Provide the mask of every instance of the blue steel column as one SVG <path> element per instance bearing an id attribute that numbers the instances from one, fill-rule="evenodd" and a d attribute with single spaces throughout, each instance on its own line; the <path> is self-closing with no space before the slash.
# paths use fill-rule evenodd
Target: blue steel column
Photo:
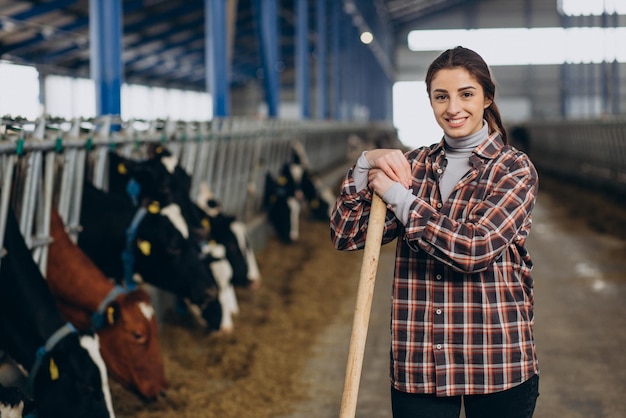
<path id="1" fill-rule="evenodd" d="M 226 21 L 227 23 L 226 8 L 226 0 L 205 0 L 205 50 L 206 62 L 205 69 L 207 88 L 212 97 L 214 117 L 224 117 L 229 116 L 230 112 L 229 84 L 228 69 L 227 38 Z"/>
<path id="2" fill-rule="evenodd" d="M 90 58 L 91 76 L 95 84 L 96 96 L 96 110 L 97 116 L 104 115 L 121 115 L 121 88 L 123 75 L 122 54 L 122 13 L 121 0 L 90 0 L 89 24 L 90 28 Z"/>
<path id="3" fill-rule="evenodd" d="M 309 93 L 309 62 L 308 57 L 309 53 L 308 34 L 308 0 L 296 0 L 296 17 L 297 21 L 296 36 L 296 83 L 297 99 L 299 106 L 301 118 L 306 119 L 310 118 Z"/>
<path id="4" fill-rule="evenodd" d="M 279 47 L 277 5 L 277 0 L 255 0 L 257 12 L 258 25 L 260 32 L 260 46 L 263 64 L 266 99 L 269 117 L 278 117 L 279 93 L 278 58 Z"/>
<path id="5" fill-rule="evenodd" d="M 341 119 L 340 105 L 341 103 L 341 94 L 340 71 L 341 66 L 340 45 L 340 16 L 342 12 L 342 5 L 340 1 L 335 1 L 332 6 L 332 55 L 333 59 L 332 68 L 332 84 L 334 93 L 332 98 L 333 104 L 332 109 L 333 113 L 333 117 L 336 121 Z"/>
<path id="6" fill-rule="evenodd" d="M 327 88 L 326 65 L 327 45 L 326 0 L 317 0 L 317 57 L 317 74 L 316 78 L 317 96 L 317 117 L 320 119 L 324 119 L 328 116 L 327 107 Z"/>
<path id="7" fill-rule="evenodd" d="M 351 19 L 348 15 L 344 20 L 344 46 L 343 61 L 342 65 L 343 69 L 342 73 L 343 81 L 344 99 L 342 104 L 344 120 L 353 120 L 354 91 L 355 79 L 355 65 L 354 65 L 356 58 L 353 36 L 354 30 L 351 23 Z"/>

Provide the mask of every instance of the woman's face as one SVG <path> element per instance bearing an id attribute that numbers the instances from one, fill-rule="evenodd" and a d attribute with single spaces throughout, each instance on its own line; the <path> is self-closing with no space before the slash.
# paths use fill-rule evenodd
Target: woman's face
<path id="1" fill-rule="evenodd" d="M 482 129 L 484 109 L 493 102 L 484 96 L 483 88 L 473 76 L 466 70 L 461 68 L 439 70 L 432 79 L 430 89 L 430 102 L 437 122 L 449 137 L 458 138 L 470 135 Z"/>

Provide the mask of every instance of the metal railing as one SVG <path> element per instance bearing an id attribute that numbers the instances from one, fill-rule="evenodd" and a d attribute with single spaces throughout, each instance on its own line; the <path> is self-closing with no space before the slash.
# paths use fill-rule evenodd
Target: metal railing
<path id="1" fill-rule="evenodd" d="M 294 144 L 298 144 L 304 149 L 310 168 L 319 174 L 346 162 L 349 136 L 357 135 L 365 139 L 394 132 L 392 125 L 369 123 L 343 123 L 323 121 L 263 121 L 244 119 L 218 119 L 207 122 L 183 122 L 162 120 L 142 121 L 137 120 L 123 121 L 106 117 L 95 120 L 54 120 L 46 117 L 35 121 L 4 119 L 0 128 L 0 238 L 4 237 L 7 210 L 10 204 L 14 208 L 20 222 L 20 229 L 42 272 L 47 264 L 50 212 L 53 207 L 57 208 L 72 238 L 76 240 L 80 231 L 80 214 L 83 182 L 88 179 L 97 187 L 108 190 L 108 156 L 111 149 L 127 157 L 139 160 L 147 158 L 149 145 L 161 144 L 177 157 L 181 166 L 192 176 L 191 192 L 192 198 L 197 194 L 201 183 L 205 182 L 221 202 L 224 211 L 246 222 L 262 214 L 265 174 L 278 175 L 284 163 L 289 162 Z"/>
<path id="2" fill-rule="evenodd" d="M 540 171 L 569 178 L 591 186 L 602 186 L 626 194 L 626 119 L 600 119 L 596 120 L 562 121 L 551 121 L 531 122 L 524 124 L 528 138 L 528 152 L 532 160 Z"/>

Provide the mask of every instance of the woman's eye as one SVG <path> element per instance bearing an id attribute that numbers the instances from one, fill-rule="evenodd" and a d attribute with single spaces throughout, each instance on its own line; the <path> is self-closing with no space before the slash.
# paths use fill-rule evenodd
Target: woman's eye
<path id="1" fill-rule="evenodd" d="M 446 99 L 446 96 L 444 95 L 436 95 L 435 98 L 436 101 L 442 101 Z"/>

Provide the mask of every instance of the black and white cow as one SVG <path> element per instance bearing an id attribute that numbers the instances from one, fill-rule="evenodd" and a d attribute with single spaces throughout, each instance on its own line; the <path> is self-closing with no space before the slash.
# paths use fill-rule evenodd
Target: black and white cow
<path id="1" fill-rule="evenodd" d="M 177 159 L 165 148 L 159 145 L 152 150 L 152 157 L 146 160 L 138 161 L 127 159 L 113 152 L 109 154 L 109 189 L 114 193 L 125 196 L 136 203 L 144 199 L 154 199 L 164 204 L 175 203 L 181 208 L 181 212 L 189 228 L 189 235 L 205 256 L 204 262 L 215 278 L 219 288 L 219 298 L 223 304 L 224 310 L 233 314 L 238 314 L 238 306 L 233 286 L 244 286 L 259 284 L 260 276 L 257 264 L 248 241 L 244 239 L 245 235 L 245 225 L 233 221 L 232 217 L 210 215 L 190 199 L 191 178 L 179 164 Z M 224 261 L 231 265 L 226 267 Z"/>
<path id="2" fill-rule="evenodd" d="M 319 180 L 312 170 L 302 163 L 302 158 L 299 152 L 293 151 L 291 161 L 284 164 L 281 171 L 281 177 L 286 178 L 286 189 L 288 193 L 296 198 L 303 205 L 308 205 L 309 217 L 314 220 L 328 221 L 330 218 L 330 212 L 335 201 L 336 197 L 326 188 L 321 187 Z"/>
<path id="3" fill-rule="evenodd" d="M 197 207 L 201 210 L 200 217 L 202 226 L 208 233 L 208 238 L 223 244 L 226 249 L 226 256 L 233 268 L 232 283 L 236 286 L 249 286 L 258 287 L 261 280 L 261 275 L 253 248 L 251 244 L 245 224 L 239 221 L 233 216 L 224 213 L 220 203 L 215 197 L 206 183 L 201 183 L 196 201 Z"/>
<path id="4" fill-rule="evenodd" d="M 7 217 L 4 244 L 6 255 L 1 259 L 0 270 L 0 348 L 10 355 L 22 368 L 28 371 L 28 386 L 39 418 L 72 417 L 114 417 L 106 369 L 99 351 L 98 337 L 92 334 L 80 334 L 62 318 L 51 293 L 20 232 L 14 212 L 10 210 Z"/>
<path id="5" fill-rule="evenodd" d="M 162 208 L 158 202 L 143 202 L 137 208 L 125 197 L 99 190 L 86 180 L 84 187 L 81 214 L 82 231 L 79 236 L 78 245 L 105 275 L 119 280 L 132 287 L 133 283 L 144 281 L 182 298 L 193 307 L 209 330 L 230 330 L 223 325 L 229 323 L 228 318 L 224 318 L 224 314 L 229 314 L 222 307 L 217 296 L 217 288 L 215 280 L 203 264 L 197 249 L 187 237 L 187 226 L 177 205 L 171 204 Z"/>
<path id="6" fill-rule="evenodd" d="M 275 178 L 270 172 L 266 173 L 263 205 L 267 213 L 268 219 L 270 223 L 273 227 L 279 240 L 287 244 L 295 242 L 299 239 L 299 219 L 301 207 L 300 201 L 296 196 L 294 192 L 293 184 L 288 181 L 287 177 L 282 175 Z"/>

